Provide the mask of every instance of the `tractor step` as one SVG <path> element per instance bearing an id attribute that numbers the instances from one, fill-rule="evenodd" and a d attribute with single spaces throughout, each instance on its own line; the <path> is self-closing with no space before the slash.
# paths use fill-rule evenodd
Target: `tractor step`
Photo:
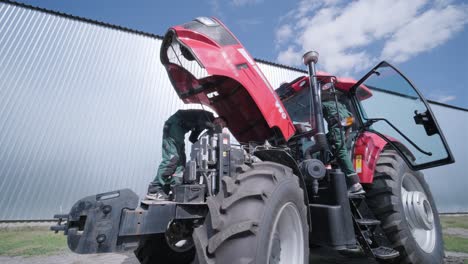
<path id="1" fill-rule="evenodd" d="M 176 202 L 167 200 L 141 200 L 141 204 L 148 205 L 163 205 L 176 204 Z"/>
<path id="2" fill-rule="evenodd" d="M 363 200 L 365 199 L 365 195 L 363 194 L 348 194 L 349 199 L 354 200 Z"/>
<path id="3" fill-rule="evenodd" d="M 391 248 L 380 246 L 380 247 L 372 249 L 372 253 L 373 253 L 376 259 L 385 260 L 393 259 L 399 256 L 400 255 L 399 252 Z"/>
<path id="4" fill-rule="evenodd" d="M 373 219 L 356 219 L 356 221 L 359 225 L 364 226 L 373 226 L 380 225 L 381 222 L 379 220 Z"/>

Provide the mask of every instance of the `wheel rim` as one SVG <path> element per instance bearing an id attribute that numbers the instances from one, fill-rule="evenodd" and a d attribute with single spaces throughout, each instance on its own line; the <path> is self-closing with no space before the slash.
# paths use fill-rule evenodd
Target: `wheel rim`
<path id="1" fill-rule="evenodd" d="M 167 230 L 165 234 L 165 238 L 168 245 L 173 251 L 181 253 L 189 250 L 193 248 L 194 244 L 193 240 L 191 236 L 191 229 L 185 225 L 179 222 L 173 221 L 169 223 Z"/>
<path id="2" fill-rule="evenodd" d="M 268 250 L 269 264 L 279 264 L 300 263 L 304 263 L 304 248 L 303 227 L 299 211 L 295 205 L 291 202 L 290 202 L 282 206 L 273 223 L 273 231 L 270 237 Z"/>
<path id="3" fill-rule="evenodd" d="M 413 237 L 421 249 L 430 254 L 434 250 L 436 239 L 436 230 L 434 220 L 434 214 L 430 203 L 424 189 L 417 179 L 412 174 L 405 174 L 402 183 L 402 202 L 406 219 L 409 225 Z"/>

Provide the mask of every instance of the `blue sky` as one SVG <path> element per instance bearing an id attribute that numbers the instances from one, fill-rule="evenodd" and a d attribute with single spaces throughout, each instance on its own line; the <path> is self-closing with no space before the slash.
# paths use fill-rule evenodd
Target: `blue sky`
<path id="1" fill-rule="evenodd" d="M 254 57 L 270 61 L 305 69 L 301 64 L 301 55 L 308 50 L 317 50 L 321 55 L 318 68 L 334 74 L 359 78 L 380 61 L 384 59 L 401 69 L 423 93 L 429 99 L 461 107 L 468 108 L 468 5 L 467 1 L 439 0 L 358 0 L 354 1 L 332 0 L 199 0 L 181 0 L 163 1 L 141 0 L 130 1 L 116 0 L 62 0 L 18 0 L 24 3 L 156 34 L 163 35 L 168 27 L 189 21 L 198 16 L 214 16 L 220 18 L 240 40 Z"/>

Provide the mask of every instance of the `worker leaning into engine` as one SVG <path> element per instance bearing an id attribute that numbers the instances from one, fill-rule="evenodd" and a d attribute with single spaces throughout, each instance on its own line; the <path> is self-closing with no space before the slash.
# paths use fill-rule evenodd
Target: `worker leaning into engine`
<path id="1" fill-rule="evenodd" d="M 322 105 L 323 115 L 328 124 L 328 129 L 327 138 L 337 162 L 347 178 L 348 188 L 349 193 L 354 194 L 360 194 L 364 193 L 363 188 L 359 181 L 359 178 L 355 170 L 345 141 L 347 133 L 351 128 L 353 118 L 352 114 L 343 103 L 339 101 L 335 101 L 332 89 L 322 90 Z"/>
<path id="2" fill-rule="evenodd" d="M 198 137 L 203 130 L 214 127 L 216 125 L 224 126 L 224 121 L 220 118 L 214 118 L 214 115 L 210 112 L 202 110 L 179 110 L 174 114 L 165 122 L 164 126 L 162 144 L 162 160 L 159 166 L 156 176 L 153 181 L 149 184 L 148 191 L 146 198 L 153 200 L 168 200 L 171 187 L 182 183 L 182 179 L 186 161 L 185 146 L 185 134 L 191 132 L 189 139 L 190 142 L 195 143 L 198 139 Z"/>

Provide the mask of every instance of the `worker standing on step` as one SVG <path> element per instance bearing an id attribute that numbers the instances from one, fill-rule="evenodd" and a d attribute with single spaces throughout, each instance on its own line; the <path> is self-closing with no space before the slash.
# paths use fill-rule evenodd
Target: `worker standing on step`
<path id="1" fill-rule="evenodd" d="M 322 105 L 323 115 L 328 124 L 328 129 L 327 138 L 329 143 L 332 148 L 333 153 L 341 169 L 345 174 L 347 178 L 347 182 L 349 187 L 348 190 L 350 194 L 361 194 L 365 193 L 362 186 L 359 181 L 359 178 L 354 168 L 346 143 L 345 131 L 350 131 L 353 120 L 352 114 L 343 103 L 339 101 L 335 101 L 332 89 L 328 89 L 326 90 L 322 90 Z M 339 90 L 334 92 L 339 93 Z"/>
<path id="2" fill-rule="evenodd" d="M 185 134 L 191 131 L 189 141 L 195 143 L 198 139 L 198 137 L 203 130 L 213 127 L 213 122 L 216 124 L 220 123 L 222 119 L 213 117 L 215 116 L 210 112 L 202 110 L 179 110 L 174 114 L 165 122 L 164 126 L 162 144 L 162 160 L 160 164 L 155 179 L 149 184 L 148 191 L 146 198 L 152 200 L 168 200 L 171 187 L 182 183 L 182 177 L 186 162 L 185 145 Z"/>

